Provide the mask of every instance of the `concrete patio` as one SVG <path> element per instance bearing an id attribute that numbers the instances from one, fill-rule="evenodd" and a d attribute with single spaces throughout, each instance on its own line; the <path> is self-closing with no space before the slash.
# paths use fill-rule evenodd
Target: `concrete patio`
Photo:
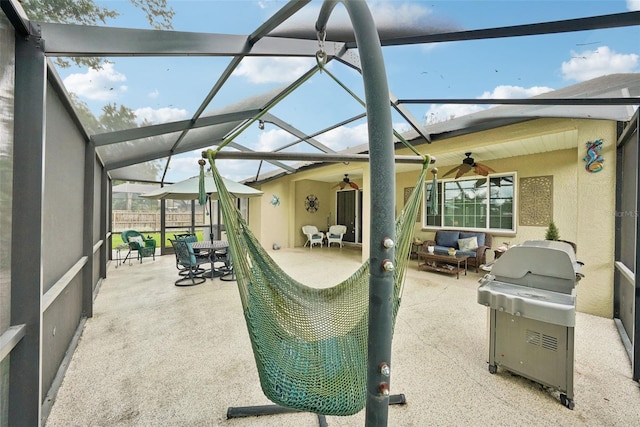
<path id="1" fill-rule="evenodd" d="M 227 407 L 270 404 L 261 391 L 235 283 L 214 279 L 193 287 L 175 287 L 177 273 L 173 255 L 117 267 L 113 261 L 95 301 L 94 316 L 88 320 L 45 426 L 318 426 L 315 415 L 302 413 L 226 420 Z M 389 408 L 389 426 L 545 426 L 627 426 L 640 421 L 640 387 L 631 378 L 631 367 L 613 320 L 578 313 L 575 331 L 575 410 L 560 405 L 557 393 L 500 369 L 494 376 L 487 371 L 487 309 L 476 302 L 477 279 L 483 274 L 470 271 L 467 276 L 456 277 L 417 270 L 417 261 L 411 260 L 397 322 L 393 348 L 391 392 L 405 394 L 408 404 Z M 360 264 L 359 250 L 315 247 L 271 251 L 272 256 L 295 278 L 310 286 L 329 286 L 349 276 Z M 329 426 L 363 426 L 365 411 L 349 417 L 326 417 Z M 332 283 L 325 282 L 330 268 Z"/>

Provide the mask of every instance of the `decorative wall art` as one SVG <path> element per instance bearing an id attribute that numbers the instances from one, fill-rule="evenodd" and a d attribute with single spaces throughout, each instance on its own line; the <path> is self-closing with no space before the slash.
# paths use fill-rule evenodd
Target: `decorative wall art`
<path id="1" fill-rule="evenodd" d="M 305 198 L 305 207 L 307 211 L 311 213 L 315 213 L 318 210 L 319 204 L 318 198 L 315 195 L 311 194 Z"/>
<path id="2" fill-rule="evenodd" d="M 587 172 L 594 173 L 601 171 L 603 168 L 603 163 L 604 159 L 602 155 L 599 154 L 602 148 L 603 143 L 602 139 L 599 139 L 595 141 L 590 141 L 586 143 L 587 153 L 583 160 L 586 162 L 585 169 Z"/>
<path id="3" fill-rule="evenodd" d="M 278 196 L 274 194 L 273 195 L 271 201 L 270 199 L 270 204 L 274 207 L 276 207 L 280 205 L 280 200 Z"/>
<path id="4" fill-rule="evenodd" d="M 523 226 L 548 226 L 553 218 L 553 176 L 541 176 L 535 177 L 520 178 L 520 198 L 519 223 Z"/>

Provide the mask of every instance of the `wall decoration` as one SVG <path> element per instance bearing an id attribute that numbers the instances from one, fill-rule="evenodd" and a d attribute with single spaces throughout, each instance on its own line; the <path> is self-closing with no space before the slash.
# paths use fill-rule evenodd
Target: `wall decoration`
<path id="1" fill-rule="evenodd" d="M 407 202 L 414 188 L 415 187 L 405 187 L 404 190 L 404 204 L 406 205 Z M 416 222 L 420 222 L 422 217 L 422 204 L 421 202 L 416 218 Z"/>
<path id="2" fill-rule="evenodd" d="M 603 143 L 602 139 L 599 139 L 595 141 L 590 141 L 586 143 L 587 155 L 582 159 L 586 162 L 585 169 L 587 172 L 594 173 L 601 171 L 603 168 L 603 164 L 604 158 L 598 153 L 601 151 Z"/>
<path id="3" fill-rule="evenodd" d="M 280 200 L 278 196 L 274 194 L 273 195 L 271 201 L 270 199 L 270 204 L 275 207 L 279 206 L 280 204 Z"/>
<path id="4" fill-rule="evenodd" d="M 315 195 L 311 194 L 305 198 L 305 207 L 307 211 L 311 213 L 315 213 L 318 210 L 319 204 L 318 198 Z"/>
<path id="5" fill-rule="evenodd" d="M 553 176 L 540 176 L 536 177 L 519 178 L 520 187 L 519 185 L 520 196 L 519 223 L 522 226 L 542 226 L 547 227 L 553 219 Z"/>

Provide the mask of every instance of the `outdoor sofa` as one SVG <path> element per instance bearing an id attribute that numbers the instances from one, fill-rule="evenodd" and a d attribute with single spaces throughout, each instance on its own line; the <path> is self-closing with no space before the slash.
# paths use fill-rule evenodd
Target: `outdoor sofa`
<path id="1" fill-rule="evenodd" d="M 435 252 L 444 254 L 448 252 L 449 248 L 455 248 L 458 254 L 463 254 L 468 256 L 467 265 L 475 268 L 476 272 L 481 265 L 486 263 L 486 252 L 492 247 L 493 239 L 491 234 L 483 232 L 477 232 L 462 230 L 437 230 L 433 240 L 427 240 L 423 242 L 422 249 L 426 253 L 428 246 L 435 246 Z"/>

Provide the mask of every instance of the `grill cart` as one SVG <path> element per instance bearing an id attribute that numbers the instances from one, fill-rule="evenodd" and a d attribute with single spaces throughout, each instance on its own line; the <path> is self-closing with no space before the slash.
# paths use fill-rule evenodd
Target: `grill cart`
<path id="1" fill-rule="evenodd" d="M 496 373 L 498 366 L 551 388 L 559 390 L 561 403 L 569 409 L 574 408 L 573 391 L 575 304 L 575 286 L 583 276 L 580 271 L 581 263 L 577 261 L 572 246 L 565 242 L 546 241 L 528 241 L 505 252 L 493 265 L 491 271 L 481 279 L 477 294 L 478 303 L 489 307 L 489 372 Z"/>

